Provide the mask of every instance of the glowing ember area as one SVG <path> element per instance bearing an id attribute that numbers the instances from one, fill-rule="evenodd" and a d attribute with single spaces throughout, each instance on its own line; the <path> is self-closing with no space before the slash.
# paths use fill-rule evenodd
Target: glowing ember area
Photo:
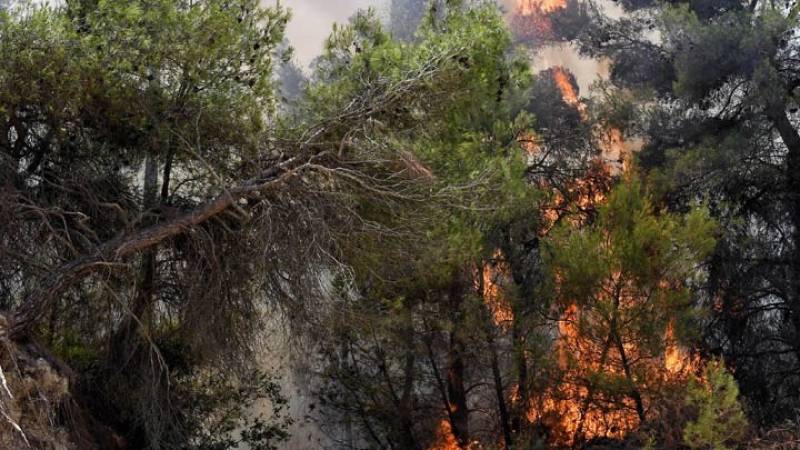
<path id="1" fill-rule="evenodd" d="M 446 419 L 442 419 L 439 424 L 436 430 L 434 443 L 427 450 L 462 450 L 453 434 L 450 422 Z"/>
<path id="2" fill-rule="evenodd" d="M 578 107 L 580 104 L 577 91 L 570 76 L 568 71 L 562 67 L 555 67 L 553 71 L 553 78 L 562 95 L 562 97 L 567 104 Z"/>
<path id="3" fill-rule="evenodd" d="M 586 382 L 587 376 L 623 376 L 614 364 L 609 364 L 613 351 L 607 348 L 606 342 L 600 342 L 581 333 L 579 324 L 582 318 L 580 308 L 574 304 L 565 308 L 558 326 L 558 338 L 556 345 L 558 367 L 562 374 L 562 382 L 542 394 L 531 399 L 531 405 L 527 415 L 529 421 L 546 426 L 551 432 L 551 439 L 554 444 L 567 445 L 601 437 L 620 439 L 637 426 L 639 422 L 633 401 L 623 395 L 609 396 L 599 392 Z"/>
<path id="4" fill-rule="evenodd" d="M 517 0 L 514 9 L 511 20 L 511 25 L 516 35 L 519 39 L 532 42 L 541 41 L 545 41 L 553 38 L 553 26 L 550 15 L 566 8 L 566 0 Z"/>
<path id="5" fill-rule="evenodd" d="M 513 312 L 507 298 L 503 293 L 502 285 L 509 281 L 511 271 L 503 253 L 500 249 L 496 249 L 491 260 L 484 263 L 481 269 L 480 278 L 476 280 L 476 285 L 481 291 L 482 297 L 492 316 L 495 325 L 503 329 L 508 327 L 514 319 Z"/>
<path id="6" fill-rule="evenodd" d="M 566 0 L 518 0 L 516 4 L 516 13 L 522 16 L 532 16 L 538 14 L 547 14 L 566 7 Z"/>
<path id="7" fill-rule="evenodd" d="M 608 164 L 600 159 L 593 161 L 583 177 L 576 180 L 561 190 L 554 191 L 553 196 L 548 205 L 543 206 L 542 212 L 545 225 L 542 230 L 542 234 L 547 234 L 552 227 L 565 218 L 574 226 L 581 226 L 586 220 L 592 216 L 598 206 L 604 202 L 613 182 L 612 172 Z"/>
<path id="8" fill-rule="evenodd" d="M 597 438 L 621 439 L 641 425 L 640 411 L 648 411 L 659 399 L 651 396 L 647 392 L 663 392 L 663 386 L 681 384 L 701 366 L 699 359 L 693 358 L 677 342 L 673 323 L 667 324 L 664 336 L 664 354 L 655 353 L 637 339 L 636 332 L 612 325 L 617 320 L 623 321 L 637 310 L 646 300 L 637 294 L 635 288 L 623 281 L 621 274 L 615 273 L 589 308 L 584 309 L 574 303 L 565 306 L 559 319 L 555 344 L 556 360 L 560 381 L 546 391 L 531 398 L 527 418 L 532 423 L 540 424 L 549 430 L 552 443 L 558 446 L 575 446 Z M 611 324 L 601 310 L 610 307 L 615 310 Z M 613 286 L 615 296 L 606 293 Z"/>
<path id="9" fill-rule="evenodd" d="M 664 363 L 665 367 L 670 374 L 675 375 L 687 375 L 699 372 L 699 368 L 702 366 L 702 362 L 698 356 L 693 356 L 683 347 L 679 344 L 675 336 L 674 326 L 671 321 L 667 327 L 664 338 L 665 346 Z"/>

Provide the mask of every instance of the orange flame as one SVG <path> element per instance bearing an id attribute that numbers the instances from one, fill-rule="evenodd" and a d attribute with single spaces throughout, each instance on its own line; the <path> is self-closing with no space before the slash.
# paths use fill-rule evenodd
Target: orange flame
<path id="1" fill-rule="evenodd" d="M 560 91 L 565 102 L 574 106 L 578 106 L 579 102 L 578 95 L 574 87 L 571 79 L 566 69 L 562 67 L 555 67 L 553 73 L 554 80 Z"/>
<path id="2" fill-rule="evenodd" d="M 462 450 L 457 441 L 452 431 L 451 423 L 446 419 L 442 419 L 439 423 L 436 430 L 434 442 L 427 450 Z"/>
<path id="3" fill-rule="evenodd" d="M 577 304 L 570 304 L 565 309 L 558 324 L 558 336 L 556 347 L 558 367 L 562 372 L 562 382 L 531 400 L 531 404 L 527 414 L 527 419 L 533 423 L 541 423 L 551 430 L 553 442 L 569 446 L 577 439 L 589 439 L 599 437 L 620 439 L 639 423 L 631 400 L 610 398 L 591 390 L 583 381 L 587 373 L 597 373 L 604 372 L 619 375 L 615 367 L 601 363 L 597 357 L 599 344 L 583 335 L 580 329 L 581 309 Z"/>
<path id="4" fill-rule="evenodd" d="M 505 260 L 505 256 L 500 249 L 496 249 L 493 254 L 492 261 L 484 262 L 481 271 L 481 279 L 482 283 L 478 284 L 479 280 L 476 280 L 476 287 L 482 287 L 481 294 L 485 303 L 491 314 L 495 325 L 501 328 L 505 328 L 514 320 L 513 312 L 507 298 L 503 295 L 502 286 L 510 277 L 511 270 L 509 265 Z"/>
<path id="5" fill-rule="evenodd" d="M 539 14 L 548 14 L 558 10 L 566 8 L 566 0 L 517 0 L 516 7 L 515 9 L 517 14 L 523 16 L 531 16 Z"/>
<path id="6" fill-rule="evenodd" d="M 640 421 L 634 400 L 627 389 L 614 390 L 614 378 L 625 379 L 623 361 L 635 361 L 641 378 L 636 381 L 639 392 L 659 392 L 659 386 L 676 385 L 695 373 L 702 364 L 698 357 L 692 357 L 676 340 L 674 323 L 668 323 L 664 335 L 665 348 L 662 356 L 638 347 L 636 338 L 618 330 L 621 347 L 613 344 L 611 330 L 603 330 L 603 319 L 573 303 L 564 306 L 558 325 L 558 333 L 555 345 L 557 366 L 560 372 L 560 382 L 531 399 L 527 415 L 529 422 L 542 424 L 551 430 L 551 438 L 555 444 L 568 446 L 596 438 L 621 439 L 638 427 Z M 632 309 L 642 301 L 621 280 L 621 273 L 615 273 L 608 282 L 619 289 L 619 307 L 621 311 Z M 652 407 L 657 398 L 641 395 L 645 411 Z M 598 389 L 598 380 L 605 380 L 612 389 Z M 670 289 L 665 282 L 662 288 Z M 601 292 L 609 291 L 607 286 Z"/>
<path id="7" fill-rule="evenodd" d="M 600 159 L 596 159 L 591 164 L 583 178 L 577 179 L 561 190 L 554 190 L 552 200 L 541 208 L 545 225 L 542 231 L 546 235 L 558 221 L 564 218 L 572 225 L 579 227 L 587 220 L 596 209 L 596 207 L 604 202 L 612 184 L 613 178 L 609 165 Z"/>
<path id="8" fill-rule="evenodd" d="M 512 27 L 518 37 L 527 40 L 537 41 L 541 39 L 547 40 L 553 37 L 553 27 L 552 22 L 549 16 L 558 11 L 566 8 L 566 0 L 517 0 L 515 5 L 511 22 Z"/>
<path id="9" fill-rule="evenodd" d="M 694 373 L 698 373 L 702 363 L 700 357 L 696 355 L 692 355 L 683 347 L 678 342 L 675 336 L 674 326 L 671 321 L 667 327 L 664 339 L 665 344 L 664 365 L 667 371 L 673 376 L 687 376 Z"/>
<path id="10" fill-rule="evenodd" d="M 558 88 L 565 103 L 576 108 L 579 112 L 583 120 L 587 120 L 588 112 L 587 105 L 579 98 L 579 94 L 570 72 L 566 68 L 559 66 L 555 66 L 552 71 L 553 80 Z"/>

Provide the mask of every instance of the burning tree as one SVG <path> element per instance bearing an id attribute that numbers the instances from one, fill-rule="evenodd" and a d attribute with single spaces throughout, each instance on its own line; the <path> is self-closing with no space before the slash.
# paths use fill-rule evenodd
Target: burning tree
<path id="1" fill-rule="evenodd" d="M 531 417 L 549 427 L 557 440 L 563 443 L 575 443 L 598 437 L 621 438 L 649 418 L 648 414 L 662 395 L 664 384 L 681 382 L 682 370 L 666 370 L 666 355 L 674 353 L 665 337 L 675 329 L 678 336 L 685 336 L 688 324 L 697 318 L 698 311 L 690 302 L 689 287 L 701 275 L 697 265 L 713 249 L 715 225 L 703 208 L 696 208 L 684 216 L 656 211 L 640 181 L 630 175 L 626 181 L 612 192 L 607 203 L 600 208 L 596 222 L 579 231 L 567 225 L 555 231 L 549 243 L 549 264 L 552 270 L 556 305 L 561 315 L 556 343 L 558 368 L 562 380 L 532 403 Z"/>

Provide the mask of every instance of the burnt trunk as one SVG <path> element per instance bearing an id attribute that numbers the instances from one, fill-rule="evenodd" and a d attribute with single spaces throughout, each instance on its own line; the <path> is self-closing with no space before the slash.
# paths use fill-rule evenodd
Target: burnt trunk
<path id="1" fill-rule="evenodd" d="M 794 350 L 800 359 L 800 136 L 788 117 L 784 107 L 777 107 L 772 110 L 770 116 L 783 141 L 787 148 L 786 179 L 786 198 L 789 215 L 793 227 L 792 236 L 793 253 L 789 265 L 789 301 L 791 320 L 794 330 Z"/>
<path id="2" fill-rule="evenodd" d="M 504 444 L 502 448 L 507 449 L 513 445 L 513 435 L 509 411 L 506 399 L 504 386 L 498 358 L 495 336 L 496 327 L 492 317 L 491 310 L 488 306 L 484 311 L 484 328 L 487 338 L 487 343 L 491 358 L 490 362 L 494 388 L 497 402 L 499 420 L 501 429 L 503 434 Z M 484 277 L 480 276 L 479 280 L 477 294 L 484 297 L 486 290 L 484 283 Z"/>
<path id="3" fill-rule="evenodd" d="M 615 329 L 614 333 L 617 349 L 618 350 L 626 379 L 631 386 L 630 397 L 633 399 L 639 420 L 643 423 L 645 419 L 645 414 L 643 402 L 641 395 L 635 384 L 630 366 L 620 334 Z"/>
<path id="4" fill-rule="evenodd" d="M 493 379 L 498 406 L 498 411 L 505 444 L 503 448 L 508 449 L 513 446 L 513 435 L 505 395 L 501 373 L 499 367 L 497 353 L 494 344 L 494 340 L 491 338 L 489 344 L 491 348 L 491 366 Z"/>
<path id="5" fill-rule="evenodd" d="M 465 387 L 464 376 L 463 346 L 456 332 L 452 332 L 450 338 L 450 343 L 448 353 L 447 390 L 449 402 L 449 413 L 453 434 L 460 446 L 467 446 L 469 442 L 469 412 L 467 406 L 467 396 Z"/>
<path id="6" fill-rule="evenodd" d="M 421 448 L 415 439 L 413 414 L 414 408 L 414 392 L 416 369 L 416 358 L 414 333 L 412 310 L 412 305 L 406 303 L 404 310 L 404 319 L 405 323 L 404 332 L 404 336 L 406 351 L 404 366 L 404 378 L 402 392 L 400 399 L 400 419 L 401 434 L 399 442 L 402 448 L 412 450 L 416 450 Z"/>
<path id="7" fill-rule="evenodd" d="M 514 347 L 514 353 L 518 387 L 516 402 L 512 406 L 513 414 L 511 420 L 511 426 L 512 434 L 519 434 L 525 431 L 526 425 L 528 425 L 527 410 L 529 404 L 528 375 L 527 359 L 525 355 L 525 341 L 519 330 L 518 317 L 518 312 L 514 311 L 514 322 L 512 326 L 512 339 Z"/>
<path id="8" fill-rule="evenodd" d="M 458 276 L 451 288 L 449 300 L 453 319 L 452 328 L 449 334 L 448 357 L 448 364 L 446 380 L 449 416 L 453 434 L 459 445 L 466 447 L 470 443 L 469 422 L 469 413 L 467 405 L 467 394 L 465 386 L 464 343 L 462 334 L 460 330 L 463 325 L 463 292 L 460 276 Z"/>

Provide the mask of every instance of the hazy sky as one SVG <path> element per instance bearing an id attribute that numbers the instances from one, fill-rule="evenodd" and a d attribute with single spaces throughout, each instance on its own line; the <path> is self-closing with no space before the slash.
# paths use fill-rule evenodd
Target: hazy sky
<path id="1" fill-rule="evenodd" d="M 343 23 L 358 9 L 373 6 L 380 12 L 385 14 L 388 9 L 386 5 L 388 0 L 280 0 L 281 4 L 288 7 L 292 10 L 293 16 L 288 26 L 287 32 L 291 43 L 295 49 L 297 58 L 304 68 L 314 57 L 320 53 L 324 39 L 329 35 L 334 22 Z M 274 4 L 276 0 L 263 0 L 263 4 Z"/>
<path id="2" fill-rule="evenodd" d="M 388 5 L 391 0 L 279 0 L 281 4 L 290 8 L 294 14 L 288 26 L 287 33 L 290 41 L 296 52 L 296 58 L 302 67 L 306 68 L 313 58 L 321 52 L 324 39 L 329 35 L 334 23 L 344 23 L 360 8 L 374 6 L 382 17 L 388 17 Z M 542 70 L 555 65 L 567 67 L 576 77 L 582 94 L 588 93 L 589 85 L 600 76 L 607 77 L 607 66 L 601 62 L 580 57 L 575 49 L 564 44 L 542 49 L 532 60 L 535 69 Z M 507 10 L 511 10 L 515 0 L 498 0 Z M 261 0 L 265 5 L 273 4 L 278 0 Z M 601 0 L 601 5 L 606 6 L 613 2 L 607 0 Z"/>

